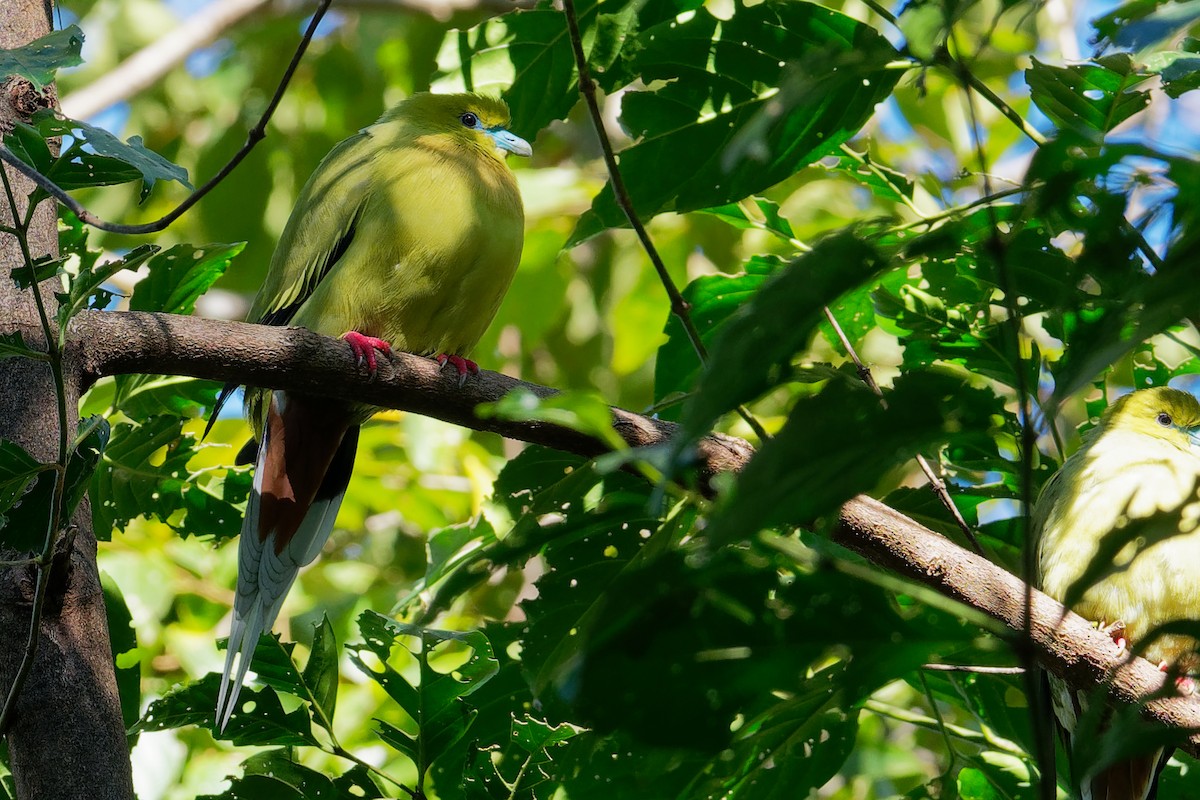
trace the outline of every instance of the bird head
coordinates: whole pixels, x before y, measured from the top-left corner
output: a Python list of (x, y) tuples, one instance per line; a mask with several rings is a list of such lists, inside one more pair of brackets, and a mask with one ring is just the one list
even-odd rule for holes
[(407, 98), (384, 115), (382, 123), (402, 116), (424, 132), (436, 135), (448, 135), (462, 145), (488, 154), (502, 161), (508, 153), (530, 157), (532, 149), (528, 142), (507, 130), (512, 117), (504, 100), (474, 93), (441, 94), (419, 93)]
[(1155, 387), (1130, 393), (1121, 398), (1108, 409), (1101, 426), (1103, 430), (1121, 430), (1141, 434), (1163, 440), (1181, 449), (1200, 454), (1200, 402), (1192, 394), (1168, 387)]

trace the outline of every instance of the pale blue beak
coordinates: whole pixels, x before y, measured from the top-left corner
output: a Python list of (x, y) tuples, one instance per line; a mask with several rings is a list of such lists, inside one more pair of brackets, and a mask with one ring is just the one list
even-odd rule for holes
[(528, 142), (503, 128), (494, 128), (483, 131), (493, 139), (498, 150), (510, 152), (518, 156), (528, 157), (532, 155), (532, 148)]

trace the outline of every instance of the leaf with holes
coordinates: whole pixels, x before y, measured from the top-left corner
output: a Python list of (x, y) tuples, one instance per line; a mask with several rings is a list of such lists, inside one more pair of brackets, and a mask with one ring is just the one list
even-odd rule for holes
[[(416, 766), (418, 774), (418, 790), (423, 791), (425, 777), (433, 762), (465, 736), (475, 713), (464, 700), (497, 672), (498, 664), (486, 635), (477, 630), (466, 632), (437, 631), (394, 621), (372, 611), (365, 611), (359, 618), (359, 629), (366, 642), (347, 646), (354, 664), (366, 675), (377, 682), (400, 706), (415, 724), (415, 733), (403, 730), (377, 719), (377, 732), (384, 741), (410, 758)], [(397, 645), (408, 647), (404, 640), (415, 641), (416, 651), (410, 653), (419, 665), (419, 681), (414, 685), (388, 663)], [(444, 672), (436, 667), (459, 661)], [(365, 655), (371, 655), (377, 664), (367, 663)]]

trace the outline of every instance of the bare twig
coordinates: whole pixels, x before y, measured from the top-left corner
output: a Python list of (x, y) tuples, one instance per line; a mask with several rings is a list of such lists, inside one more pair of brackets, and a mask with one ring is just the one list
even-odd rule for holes
[[(596, 96), (596, 87), (591, 77), (576, 16), (573, 0), (563, 0), (563, 7), (579, 78), (579, 87), (588, 107), (601, 148), (616, 202), (623, 212), (651, 261), (670, 300), (670, 310), (680, 321), (701, 364), (706, 364), (708, 356), (706, 348), (690, 314), (690, 306), (676, 285), (634, 207), (619, 169), (614, 151), (605, 130), (603, 119)], [(759, 421), (742, 406), (738, 406), (736, 411), (761, 441), (770, 437)]]
[(19, 159), (5, 147), (0, 146), (0, 160), (33, 182), (72, 211), (84, 223), (108, 232), (134, 235), (154, 233), (163, 230), (222, 182), (244, 159), (259, 141), (265, 138), (265, 130), (317, 28), (333, 0), (321, 0), (269, 104), (258, 122), (248, 133), (246, 141), (239, 150), (221, 170), (202, 186), (182, 201), (175, 209), (153, 222), (131, 225), (108, 222), (90, 212), (64, 190)]
[(1006, 667), (975, 665), (962, 665), (931, 663), (923, 664), (921, 669), (929, 671), (955, 672), (964, 673), (1002, 675), (1017, 675), (1024, 674), (1025, 670), (1021, 667)]
[[(915, 458), (926, 477), (933, 492), (953, 517), (962, 532), (977, 553), (983, 554), (982, 548), (970, 527), (960, 513), (949, 494), (946, 484), (934, 471), (923, 455), (918, 453)], [(823, 311), (844, 349), (852, 360), (859, 378), (879, 399), (884, 409), (888, 407), (887, 400), (874, 378), (871, 369), (864, 364), (836, 318), (828, 307), (824, 307)]]

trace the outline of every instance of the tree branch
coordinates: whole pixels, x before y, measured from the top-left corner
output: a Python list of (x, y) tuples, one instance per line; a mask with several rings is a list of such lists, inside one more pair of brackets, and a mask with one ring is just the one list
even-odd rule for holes
[[(459, 389), (456, 375), (442, 372), (431, 359), (399, 353), (382, 363), (374, 379), (367, 376), (344, 343), (300, 328), (281, 328), (139, 312), (85, 312), (72, 323), (69, 346), (87, 378), (126, 373), (156, 372), (251, 384), (407, 410), (465, 426), (589, 456), (605, 451), (604, 445), (590, 437), (546, 423), (515, 422), (481, 418), (474, 413), (476, 404), (496, 401), (513, 389), (524, 388), (543, 398), (557, 391), (483, 370)], [(1172, 680), (1145, 659), (1118, 657), (1109, 637), (1044, 594), (1033, 591), (1030, 622), (1025, 621), (1027, 586), (1018, 578), (874, 499), (859, 495), (843, 505), (833, 538), (876, 564), (993, 617), (1019, 637), (1028, 632), (1040, 662), (1077, 689), (1109, 684), (1110, 697), (1126, 704), (1153, 697), (1144, 707), (1147, 716), (1176, 728), (1200, 731), (1200, 698), (1173, 696)], [(697, 444), (696, 464), (705, 486), (717, 473), (743, 469), (754, 449), (741, 439), (714, 433)], [(617, 432), (633, 447), (663, 444), (678, 431), (677, 425), (614, 408)], [(1200, 734), (1186, 744), (1188, 752), (1200, 756)]]
[[(457, 375), (440, 369), (432, 359), (396, 352), (390, 362), (384, 358), (374, 379), (358, 366), (347, 344), (303, 329), (215, 321), (165, 314), (133, 312), (85, 312), (72, 321), (70, 342), (86, 380), (123, 373), (160, 373), (242, 383), (405, 410), (461, 425), (592, 457), (609, 449), (593, 437), (541, 422), (516, 422), (478, 417), (475, 410), (479, 404), (497, 401), (515, 389), (523, 388), (542, 398), (557, 394), (556, 390), (483, 370), (459, 388)], [(741, 470), (754, 451), (751, 445), (736, 437), (714, 434), (698, 443), (696, 460), (702, 487), (717, 473)], [(675, 424), (613, 408), (615, 430), (634, 448), (666, 442), (676, 430)]]

